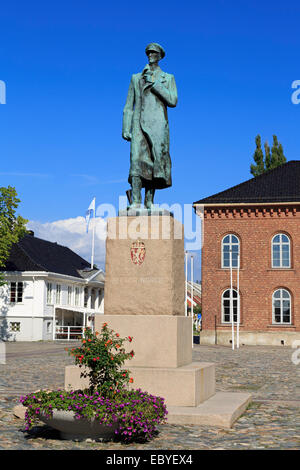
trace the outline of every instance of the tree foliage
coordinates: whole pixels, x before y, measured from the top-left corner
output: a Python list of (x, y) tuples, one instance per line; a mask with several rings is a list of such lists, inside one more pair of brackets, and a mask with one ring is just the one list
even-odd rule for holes
[[(20, 216), (16, 214), (16, 210), (20, 201), (17, 197), (17, 193), (14, 187), (9, 186), (7, 187), (0, 187), (0, 269), (3, 269), (9, 256), (12, 245), (17, 242), (26, 232), (25, 224), (28, 222)], [(3, 276), (0, 272), (0, 284), (3, 284)]]
[(278, 139), (276, 135), (273, 135), (273, 144), (271, 150), (266, 140), (264, 145), (265, 155), (263, 152), (261, 144), (261, 139), (260, 135), (257, 135), (255, 140), (256, 144), (256, 149), (253, 156), (255, 163), (250, 165), (250, 170), (251, 174), (255, 177), (279, 166), (286, 162), (286, 158), (284, 155), (282, 144), (278, 142)]

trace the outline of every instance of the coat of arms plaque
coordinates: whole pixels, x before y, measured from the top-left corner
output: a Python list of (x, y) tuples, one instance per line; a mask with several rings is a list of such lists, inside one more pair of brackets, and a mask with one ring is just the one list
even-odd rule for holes
[(143, 262), (145, 258), (146, 251), (144, 242), (143, 242), (139, 239), (135, 241), (134, 241), (131, 246), (131, 258), (133, 263), (137, 265), (141, 265)]

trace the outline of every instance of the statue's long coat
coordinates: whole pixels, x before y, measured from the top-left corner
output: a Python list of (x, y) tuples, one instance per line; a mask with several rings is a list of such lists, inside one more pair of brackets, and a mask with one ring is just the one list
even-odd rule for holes
[(131, 176), (140, 176), (142, 179), (142, 187), (146, 186), (147, 184), (156, 189), (161, 189), (172, 185), (171, 174), (171, 161), (169, 153), (169, 128), (167, 110), (167, 106), (171, 107), (175, 107), (177, 103), (177, 91), (174, 76), (163, 72), (159, 67), (155, 72), (153, 85), (145, 82), (142, 73), (132, 75), (127, 99), (123, 113), (123, 133), (128, 132), (132, 133), (130, 159), (130, 168), (128, 181), (131, 185)]

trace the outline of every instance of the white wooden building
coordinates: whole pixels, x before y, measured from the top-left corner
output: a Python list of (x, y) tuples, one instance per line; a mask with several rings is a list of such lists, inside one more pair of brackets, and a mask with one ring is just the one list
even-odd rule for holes
[(7, 283), (0, 288), (0, 339), (4, 341), (19, 341), (62, 340), (76, 339), (81, 335), (85, 326), (93, 327), (95, 315), (104, 313), (104, 272), (96, 268), (91, 269), (89, 263), (68, 248), (54, 243), (37, 238), (32, 234), (27, 234), (24, 238), (14, 245), (6, 265), (5, 276)]

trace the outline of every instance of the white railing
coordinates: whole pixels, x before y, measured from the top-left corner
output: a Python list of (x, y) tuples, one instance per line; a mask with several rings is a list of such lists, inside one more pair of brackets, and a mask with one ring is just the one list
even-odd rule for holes
[[(81, 339), (83, 337), (84, 331), (87, 327), (83, 326), (56, 326), (55, 329), (55, 340), (62, 340), (66, 341), (77, 340)], [(88, 327), (92, 331), (93, 333), (93, 327)]]

